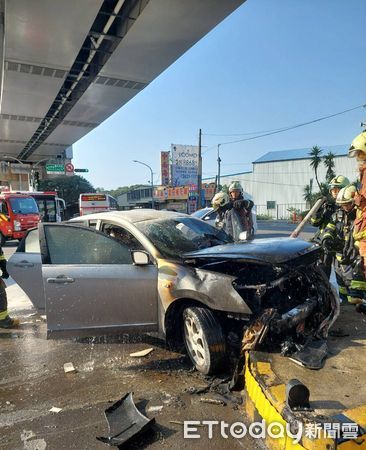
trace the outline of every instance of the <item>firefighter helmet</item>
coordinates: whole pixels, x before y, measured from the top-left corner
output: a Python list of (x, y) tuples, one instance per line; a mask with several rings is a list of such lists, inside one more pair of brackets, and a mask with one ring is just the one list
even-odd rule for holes
[(335, 177), (329, 182), (329, 190), (333, 189), (334, 188), (343, 188), (349, 185), (350, 183), (349, 179), (346, 177), (342, 175), (339, 175)]
[(358, 152), (364, 153), (365, 157), (361, 159), (365, 159), (366, 155), (366, 131), (364, 131), (357, 136), (356, 136), (352, 142), (350, 149), (349, 147), (348, 156), (351, 157), (360, 156)]
[(235, 181), (231, 183), (229, 187), (229, 193), (230, 193), (235, 190), (237, 190), (241, 192), (242, 193), (243, 193), (243, 189), (239, 181)]
[(354, 201), (354, 197), (356, 192), (356, 188), (354, 185), (350, 185), (342, 188), (339, 192), (336, 199), (336, 204), (340, 205), (350, 203)]
[(230, 203), (230, 200), (228, 194), (222, 191), (217, 193), (216, 193), (214, 197), (212, 199), (212, 207), (216, 210), (218, 210), (220, 208), (221, 208)]

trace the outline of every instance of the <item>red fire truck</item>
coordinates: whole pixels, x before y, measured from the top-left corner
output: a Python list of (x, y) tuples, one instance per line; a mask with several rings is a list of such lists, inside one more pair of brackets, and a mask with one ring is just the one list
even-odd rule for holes
[(36, 227), (40, 219), (39, 209), (35, 200), (33, 197), (27, 194), (15, 192), (0, 192), (0, 241), (1, 245), (5, 244), (6, 240), (11, 239), (16, 239), (21, 240), (28, 229)]

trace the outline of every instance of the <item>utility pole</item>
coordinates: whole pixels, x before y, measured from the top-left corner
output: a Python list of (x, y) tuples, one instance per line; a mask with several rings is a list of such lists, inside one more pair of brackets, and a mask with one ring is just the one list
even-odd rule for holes
[(217, 178), (217, 187), (216, 192), (219, 192), (220, 190), (220, 172), (221, 166), (220, 149), (220, 145), (222, 144), (218, 144), (217, 151), (217, 161), (218, 165)]
[(151, 176), (151, 184), (152, 194), (151, 203), (151, 207), (153, 210), (155, 206), (154, 199), (154, 187), (153, 172), (152, 168), (147, 164), (138, 160), (133, 160), (133, 162), (138, 163), (145, 166), (150, 170)]
[(198, 200), (198, 205), (197, 209), (201, 209), (202, 205), (202, 153), (201, 149), (202, 131), (200, 128), (199, 131), (198, 152), (198, 175), (197, 180)]

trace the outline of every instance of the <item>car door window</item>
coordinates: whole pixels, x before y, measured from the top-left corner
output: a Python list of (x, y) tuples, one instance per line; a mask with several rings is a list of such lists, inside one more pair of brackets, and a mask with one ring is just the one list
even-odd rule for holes
[(45, 226), (44, 230), (47, 243), (47, 247), (48, 253), (47, 258), (51, 264), (132, 264), (132, 260), (129, 247), (128, 246), (97, 231), (86, 228), (75, 226), (60, 225), (58, 226)]
[(88, 222), (88, 226), (93, 229), (96, 229), (97, 228), (97, 224), (98, 220), (89, 220)]
[(24, 241), (24, 252), (27, 253), (40, 253), (39, 237), (39, 233), (38, 229), (34, 229), (34, 230), (29, 231)]
[(101, 228), (103, 232), (112, 238), (126, 245), (131, 250), (144, 250), (144, 248), (140, 242), (129, 231), (122, 227), (118, 226), (114, 224), (107, 223), (103, 223)]
[(6, 204), (5, 202), (1, 202), (0, 205), (1, 205), (0, 207), (0, 211), (2, 214), (9, 215), (8, 209)]
[(20, 242), (16, 251), (16, 253), (41, 253), (39, 241), (39, 232), (38, 228), (34, 228), (36, 229), (29, 230), (27, 234), (24, 239)]

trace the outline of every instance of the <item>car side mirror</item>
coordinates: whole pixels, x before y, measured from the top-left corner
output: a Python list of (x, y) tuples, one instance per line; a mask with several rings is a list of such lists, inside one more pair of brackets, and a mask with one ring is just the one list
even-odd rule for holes
[(138, 265), (148, 265), (150, 261), (150, 259), (148, 253), (144, 251), (137, 250), (133, 250), (132, 252), (131, 250), (131, 255), (133, 262), (133, 264)]

